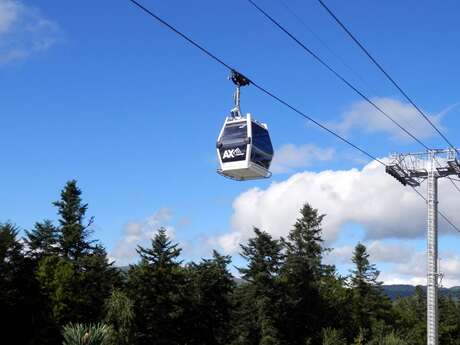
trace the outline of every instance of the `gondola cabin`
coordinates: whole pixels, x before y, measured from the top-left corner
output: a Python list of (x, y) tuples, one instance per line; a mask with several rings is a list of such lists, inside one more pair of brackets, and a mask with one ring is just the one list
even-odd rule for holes
[(239, 116), (235, 117), (231, 116), (227, 117), (221, 130), (217, 142), (217, 153), (220, 167), (218, 173), (232, 179), (239, 180), (246, 180), (266, 178), (271, 176), (269, 169), (273, 156), (273, 149), (269, 134), (267, 125), (253, 119), (248, 113), (246, 117)]

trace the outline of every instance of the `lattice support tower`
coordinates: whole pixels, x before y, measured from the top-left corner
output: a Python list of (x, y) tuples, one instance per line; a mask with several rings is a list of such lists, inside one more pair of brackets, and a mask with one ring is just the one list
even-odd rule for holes
[(439, 321), (438, 298), (438, 287), (440, 275), (438, 271), (438, 179), (454, 175), (460, 177), (460, 166), (457, 149), (434, 149), (422, 153), (392, 154), (390, 163), (386, 166), (386, 172), (392, 176), (405, 186), (418, 187), (423, 181), (427, 180), (427, 294), (427, 345), (438, 345), (438, 325)]

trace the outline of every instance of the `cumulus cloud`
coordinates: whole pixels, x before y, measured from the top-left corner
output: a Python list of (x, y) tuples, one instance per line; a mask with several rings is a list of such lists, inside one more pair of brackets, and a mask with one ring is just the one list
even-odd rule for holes
[(320, 148), (315, 145), (309, 144), (297, 146), (292, 144), (286, 144), (277, 149), (275, 153), (271, 168), (272, 173), (287, 173), (296, 168), (303, 168), (311, 165), (312, 161), (326, 161), (332, 159), (335, 151), (331, 148)]
[(397, 263), (404, 263), (408, 261), (413, 256), (414, 249), (404, 244), (386, 244), (379, 241), (372, 241), (367, 247), (368, 251), (370, 255), (370, 260), (374, 262)]
[(123, 231), (123, 237), (119, 240), (111, 254), (111, 259), (115, 261), (117, 265), (126, 265), (133, 262), (137, 255), (136, 251), (137, 245), (144, 245), (152, 238), (153, 238), (158, 228), (163, 227), (167, 228), (167, 233), (169, 237), (174, 238), (175, 235), (174, 228), (168, 224), (171, 219), (172, 214), (170, 209), (162, 208), (149, 217), (139, 222), (131, 222), (125, 225)]
[[(343, 134), (348, 134), (353, 130), (359, 130), (366, 133), (373, 133), (382, 132), (389, 133), (394, 139), (407, 141), (412, 139), (408, 136), (370, 104), (364, 101), (360, 101), (353, 104), (345, 111), (340, 122), (331, 125)], [(414, 135), (420, 139), (429, 138), (436, 134), (435, 130), (424, 120), (413, 106), (395, 99), (389, 98), (373, 98), (372, 101), (380, 108)], [(440, 122), (441, 118), (453, 107), (449, 107), (436, 114), (429, 114), (425, 112), (433, 123), (439, 128), (443, 129)]]
[[(416, 238), (425, 234), (426, 208), (425, 203), (411, 188), (402, 186), (386, 173), (383, 167), (376, 162), (371, 162), (361, 169), (339, 170), (328, 170), (320, 172), (305, 172), (296, 174), (281, 182), (274, 182), (267, 189), (253, 188), (241, 194), (234, 200), (230, 231), (222, 235), (216, 240), (225, 252), (232, 253), (238, 249), (238, 243), (252, 237), (252, 227), (257, 226), (277, 237), (286, 235), (294, 223), (303, 204), (307, 202), (326, 215), (323, 226), (324, 239), (331, 244), (338, 236), (343, 227), (347, 222), (362, 225), (367, 240), (390, 238)], [(454, 223), (460, 223), (460, 215), (455, 209), (458, 196), (452, 192), (452, 186), (445, 181), (440, 184), (441, 203), (440, 207)], [(374, 255), (386, 255), (376, 246)], [(441, 220), (440, 227), (447, 227)]]
[[(426, 252), (413, 252), (410, 258), (406, 261), (394, 266), (393, 269), (386, 272), (381, 272), (381, 280), (385, 281), (386, 284), (397, 284), (426, 285)], [(442, 253), (441, 251), (438, 270), (443, 275), (439, 278), (442, 285), (448, 287), (460, 285), (460, 256), (450, 253)]]
[[(404, 263), (411, 259), (414, 251), (413, 248), (404, 244), (398, 244), (386, 243), (374, 240), (369, 243), (364, 243), (370, 256), (370, 261), (373, 263)], [(351, 259), (353, 255), (354, 246), (350, 245), (345, 245), (334, 248), (328, 253), (325, 254), (325, 262), (329, 264), (351, 264)]]
[(59, 28), (57, 24), (45, 18), (37, 9), (24, 5), (21, 1), (7, 0), (0, 0), (0, 66), (10, 62), (24, 59), (35, 53), (44, 51), (51, 47), (57, 41), (59, 34)]
[(346, 246), (341, 246), (333, 248), (330, 252), (325, 253), (324, 258), (324, 262), (327, 264), (337, 265), (338, 264), (350, 264), (353, 253), (354, 247), (350, 245), (344, 245)]
[[(406, 243), (390, 243), (383, 241), (365, 241), (364, 243), (370, 256), (370, 262), (377, 265), (376, 266), (380, 271), (379, 281), (383, 281), (386, 284), (395, 284), (426, 285), (426, 253), (423, 251), (418, 251)], [(442, 252), (441, 250), (438, 270), (442, 275), (441, 284), (446, 287), (460, 286), (460, 256), (454, 253)], [(324, 260), (327, 264), (341, 265), (343, 275), (348, 275), (350, 270), (354, 268), (351, 260), (353, 255), (354, 246), (350, 245), (344, 245), (333, 249), (333, 250), (325, 255)], [(381, 269), (384, 263), (386, 269)]]

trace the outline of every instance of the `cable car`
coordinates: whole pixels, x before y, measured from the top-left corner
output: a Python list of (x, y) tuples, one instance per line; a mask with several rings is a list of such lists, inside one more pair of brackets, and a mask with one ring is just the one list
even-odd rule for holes
[(231, 115), (226, 118), (217, 140), (217, 154), (220, 167), (217, 172), (226, 177), (239, 181), (255, 179), (268, 178), (271, 176), (269, 169), (274, 154), (272, 145), (269, 134), (267, 125), (259, 122), (252, 118), (251, 114), (247, 114), (245, 117), (241, 115), (240, 108), (240, 87), (249, 84), (249, 80), (233, 70), (231, 78), (238, 87), (234, 96), (235, 106), (231, 111)]

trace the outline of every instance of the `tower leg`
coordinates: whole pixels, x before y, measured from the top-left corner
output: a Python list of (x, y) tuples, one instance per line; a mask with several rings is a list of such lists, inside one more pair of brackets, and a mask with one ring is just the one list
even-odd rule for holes
[(438, 266), (438, 227), (437, 211), (438, 205), (438, 179), (434, 167), (428, 174), (428, 194), (427, 198), (428, 202), (427, 246), (427, 345), (438, 345)]

